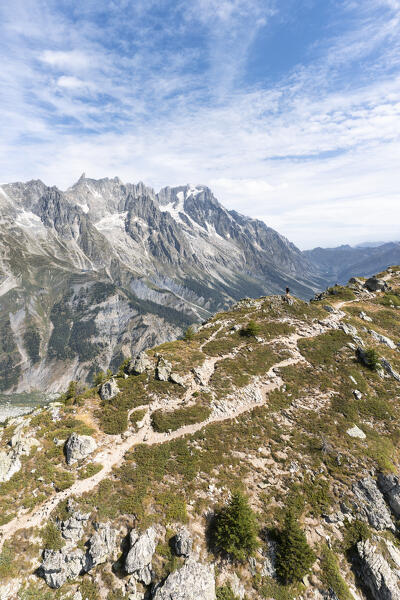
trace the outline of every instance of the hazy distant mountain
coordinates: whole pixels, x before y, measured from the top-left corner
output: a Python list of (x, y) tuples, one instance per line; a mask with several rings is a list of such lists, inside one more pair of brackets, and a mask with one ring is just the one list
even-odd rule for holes
[(309, 259), (285, 238), (263, 223), (224, 209), (208, 188), (187, 186), (163, 189), (157, 194), (143, 184), (123, 184), (118, 178), (95, 180), (83, 177), (64, 193), (39, 181), (3, 185), (0, 189), (0, 391), (21, 391), (39, 388), (49, 391), (63, 389), (69, 380), (91, 378), (93, 371), (117, 365), (125, 357), (141, 349), (179, 336), (190, 323), (203, 320), (216, 311), (243, 297), (281, 292), (287, 284), (297, 296), (308, 298), (324, 284)]
[(362, 247), (352, 247), (348, 245), (344, 245), (334, 248), (317, 248), (303, 252), (304, 256), (312, 262), (316, 268), (320, 270), (320, 275), (330, 283), (344, 283), (355, 274), (368, 277), (376, 273), (385, 269), (391, 265), (400, 264), (400, 242), (391, 242), (375, 247), (376, 246), (369, 247), (364, 244)]

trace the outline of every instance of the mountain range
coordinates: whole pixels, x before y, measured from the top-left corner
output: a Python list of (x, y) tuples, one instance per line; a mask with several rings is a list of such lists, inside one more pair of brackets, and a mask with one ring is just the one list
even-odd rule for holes
[(0, 185), (0, 220), (1, 224), (0, 257), (0, 392), (28, 392), (38, 389), (54, 392), (63, 390), (71, 379), (91, 381), (95, 372), (115, 367), (125, 358), (145, 348), (180, 337), (190, 324), (203, 321), (243, 297), (280, 293), (288, 286), (296, 296), (306, 299), (349, 271), (363, 274), (366, 269), (377, 272), (376, 263), (394, 264), (391, 253), (400, 249), (390, 247), (386, 254), (379, 248), (316, 250), (304, 252), (263, 222), (225, 209), (207, 187), (189, 185), (163, 188), (157, 193), (142, 183), (125, 185), (119, 178), (93, 180), (83, 174), (73, 186), (63, 192), (38, 180)]

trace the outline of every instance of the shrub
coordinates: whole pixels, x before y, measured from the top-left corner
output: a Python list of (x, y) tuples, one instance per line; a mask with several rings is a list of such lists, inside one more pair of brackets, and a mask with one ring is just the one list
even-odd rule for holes
[(256, 321), (250, 320), (246, 327), (240, 330), (240, 334), (243, 336), (248, 337), (254, 337), (258, 335), (260, 330), (260, 329), (259, 325), (255, 322)]
[(239, 562), (243, 562), (250, 556), (251, 556), (258, 546), (257, 535), (257, 524), (256, 517), (250, 506), (246, 497), (240, 492), (234, 492), (227, 506), (225, 506), (216, 513), (214, 527), (213, 535), (216, 548), (226, 553)]
[(100, 385), (104, 382), (111, 378), (113, 374), (111, 370), (109, 369), (108, 368), (107, 372), (101, 371), (95, 374), (94, 379), (94, 385), (96, 386)]
[(380, 365), (379, 356), (375, 349), (369, 348), (364, 351), (360, 351), (358, 348), (357, 354), (357, 358), (369, 369), (373, 371), (376, 371)]
[(123, 433), (127, 430), (128, 426), (128, 412), (125, 410), (119, 409), (109, 405), (103, 405), (101, 410), (97, 411), (96, 415), (99, 419), (101, 428), (106, 434), (113, 435), (117, 435)]
[(279, 537), (276, 566), (278, 575), (284, 584), (289, 584), (302, 579), (309, 571), (315, 560), (315, 555), (308, 543), (304, 532), (300, 527), (297, 519), (293, 511), (289, 511), (286, 515), (283, 529)]
[(324, 584), (333, 591), (340, 600), (352, 600), (352, 596), (347, 584), (341, 575), (337, 558), (334, 552), (325, 544), (322, 546), (321, 563), (321, 568), (322, 574), (321, 579)]
[(153, 429), (158, 432), (174, 431), (183, 426), (203, 422), (209, 417), (211, 411), (209, 407), (198, 405), (192, 405), (194, 406), (185, 407), (174, 411), (166, 412), (162, 411), (161, 409), (153, 412), (151, 417)]
[(216, 589), (216, 600), (238, 600), (237, 596), (235, 596), (230, 586), (231, 585), (225, 585)]
[(345, 528), (343, 544), (345, 551), (352, 552), (358, 542), (369, 539), (371, 533), (369, 528), (367, 524), (359, 520), (355, 520), (351, 522), (347, 520), (345, 523)]
[(193, 326), (191, 326), (187, 328), (184, 334), (184, 340), (187, 341), (191, 341), (193, 340), (195, 335), (195, 331)]
[(90, 478), (103, 469), (103, 465), (99, 463), (90, 463), (83, 468), (78, 471), (78, 477), (79, 479), (83, 479)]
[(42, 529), (41, 533), (42, 541), (44, 548), (54, 550), (60, 550), (64, 546), (64, 542), (61, 536), (61, 532), (52, 521), (49, 521), (46, 526)]

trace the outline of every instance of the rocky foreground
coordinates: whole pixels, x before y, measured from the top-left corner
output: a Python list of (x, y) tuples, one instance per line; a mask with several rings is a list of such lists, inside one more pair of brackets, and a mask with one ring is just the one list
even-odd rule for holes
[[(113, 376), (99, 378), (98, 386), (89, 390), (72, 383), (60, 401), (26, 415), (8, 419), (0, 431), (0, 599), (139, 600), (331, 599), (400, 600), (400, 548), (397, 523), (400, 516), (399, 428), (400, 336), (400, 268), (395, 267), (367, 281), (355, 278), (345, 287), (335, 286), (308, 304), (286, 295), (239, 301), (229, 312), (219, 313), (197, 329), (189, 329), (184, 340), (167, 343), (125, 361)], [(229, 547), (215, 535), (217, 519), (230, 507), (237, 491), (251, 511), (241, 541), (229, 539)], [(246, 544), (246, 531), (255, 535), (254, 543)]]

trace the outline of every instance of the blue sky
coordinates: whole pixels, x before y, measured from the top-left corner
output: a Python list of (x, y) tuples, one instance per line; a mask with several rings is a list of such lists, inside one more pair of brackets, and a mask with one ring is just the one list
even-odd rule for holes
[(88, 177), (118, 176), (125, 181), (141, 180), (157, 189), (165, 185), (200, 183), (210, 186), (224, 205), (265, 221), (303, 248), (376, 240), (400, 239), (400, 0), (84, 0), (14, 0), (13, 6), (0, 5), (0, 182), (37, 178), (65, 189), (85, 171)]

